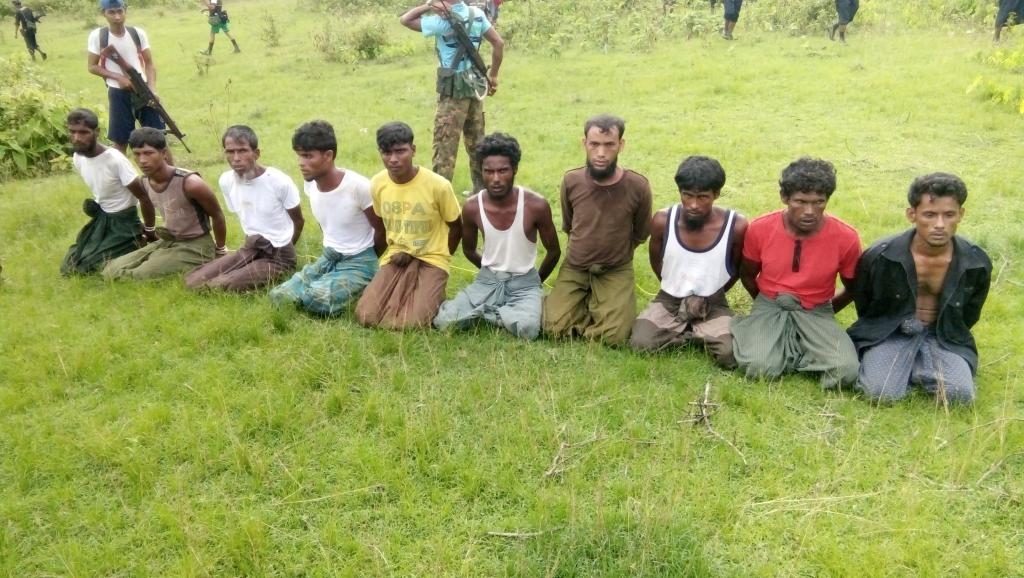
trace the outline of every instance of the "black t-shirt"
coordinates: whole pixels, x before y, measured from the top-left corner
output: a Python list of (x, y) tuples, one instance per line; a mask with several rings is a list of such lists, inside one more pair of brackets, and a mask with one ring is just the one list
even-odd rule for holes
[(29, 7), (25, 6), (16, 11), (15, 18), (16, 22), (19, 22), (24, 30), (35, 30), (37, 20)]

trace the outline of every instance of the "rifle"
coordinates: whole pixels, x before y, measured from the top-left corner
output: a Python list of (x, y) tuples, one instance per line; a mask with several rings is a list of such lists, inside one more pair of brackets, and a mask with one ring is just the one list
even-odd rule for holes
[(181, 143), (187, 152), (192, 153), (184, 139), (186, 135), (182, 133), (157, 96), (142, 77), (141, 73), (128, 63), (119, 53), (113, 45), (109, 45), (101, 51), (101, 55), (115, 62), (128, 77), (137, 96), (145, 105), (153, 108), (164, 122), (166, 126), (165, 133), (172, 133)]
[[(440, 6), (444, 17), (450, 24), (456, 40), (460, 46), (462, 56), (459, 60), (468, 57), (472, 67), (484, 82), (486, 87), (485, 95), (491, 93), (488, 73), (488, 69), (476, 47), (474, 46), (460, 17), (452, 13), (443, 0), (436, 3), (431, 3), (432, 7)], [(456, 68), (460, 62), (452, 62), (452, 68)], [(472, 18), (472, 9), (469, 14)], [(482, 99), (479, 93), (478, 98)]]

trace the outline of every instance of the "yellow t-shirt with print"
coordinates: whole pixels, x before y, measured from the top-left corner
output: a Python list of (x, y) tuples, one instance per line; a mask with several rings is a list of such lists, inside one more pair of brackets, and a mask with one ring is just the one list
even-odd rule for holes
[(395, 253), (404, 252), (429, 264), (448, 271), (451, 258), (448, 248), (449, 222), (459, 219), (461, 209), (451, 185), (446, 179), (423, 167), (419, 167), (417, 174), (409, 183), (398, 184), (391, 180), (386, 170), (380, 172), (371, 179), (371, 192), (374, 210), (384, 223), (388, 247), (379, 262), (382, 266), (387, 264)]

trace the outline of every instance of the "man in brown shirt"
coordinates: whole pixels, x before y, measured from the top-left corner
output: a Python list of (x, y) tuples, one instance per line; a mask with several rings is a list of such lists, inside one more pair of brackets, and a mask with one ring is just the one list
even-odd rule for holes
[(623, 139), (625, 124), (621, 118), (601, 114), (586, 121), (582, 143), (587, 155), (586, 166), (568, 171), (563, 178), (561, 193), (563, 229), (569, 236), (567, 258), (561, 267), (553, 288), (544, 305), (544, 329), (553, 337), (580, 336), (589, 339), (598, 339), (611, 344), (623, 344), (628, 338), (636, 313), (634, 286), (633, 251), (649, 237), (652, 199), (649, 183), (641, 174), (618, 167), (617, 158), (625, 143)]

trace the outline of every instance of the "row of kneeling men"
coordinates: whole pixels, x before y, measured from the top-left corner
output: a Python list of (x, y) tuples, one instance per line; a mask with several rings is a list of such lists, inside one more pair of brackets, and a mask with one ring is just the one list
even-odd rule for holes
[[(366, 326), (462, 328), (481, 318), (523, 338), (575, 336), (652, 351), (691, 344), (705, 347), (723, 367), (738, 368), (749, 378), (775, 378), (789, 371), (818, 372), (823, 388), (854, 384), (874, 400), (902, 399), (915, 384), (947, 401), (972, 402), (979, 356), (970, 329), (977, 322), (990, 285), (991, 263), (983, 249), (955, 234), (967, 195), (965, 183), (953, 174), (935, 173), (916, 178), (908, 193), (909, 230), (879, 241), (862, 253), (857, 230), (825, 212), (836, 182), (831, 162), (801, 157), (781, 171), (781, 209), (749, 221), (735, 211), (715, 205), (727, 177), (719, 161), (698, 155), (683, 159), (675, 175), (681, 202), (651, 215), (652, 195), (646, 178), (617, 164), (626, 124), (617, 116), (601, 115), (586, 120), (583, 132), (586, 165), (566, 172), (560, 190), (563, 231), (568, 234), (567, 253), (547, 298), (541, 289), (562, 256), (548, 200), (514, 183), (521, 155), (517, 139), (499, 132), (486, 136), (476, 148), (487, 186), (460, 206), (449, 181), (412, 162), (416, 151), (412, 129), (400, 121), (380, 126), (375, 137), (384, 169), (370, 179), (336, 165), (337, 142), (332, 126), (319, 120), (298, 127), (292, 139), (311, 208), (323, 232), (323, 255), (269, 291), (274, 304), (295, 304), (314, 314), (332, 316), (355, 304), (355, 319)], [(248, 126), (234, 125), (222, 137), (229, 167), (219, 182), (227, 208), (238, 215), (246, 237), (242, 248), (227, 251), (225, 219), (216, 196), (199, 175), (170, 165), (163, 132), (142, 127), (132, 133), (129, 143), (143, 177), (122, 154), (97, 142), (97, 117), (81, 108), (68, 116), (75, 166), (94, 194), (85, 211), (92, 217), (62, 262), (64, 275), (101, 271), (106, 278), (147, 279), (184, 272), (188, 288), (245, 291), (275, 283), (296, 269), (295, 245), (304, 226), (298, 189), (282, 171), (261, 165), (257, 136)], [(645, 311), (636, 315), (633, 252), (649, 238), (650, 264), (662, 285)], [(450, 260), (461, 241), (466, 258), (480, 269), (474, 281), (450, 300), (444, 300)], [(754, 299), (750, 315), (736, 317), (724, 296), (738, 279)], [(847, 331), (838, 325), (833, 314), (854, 301), (859, 318)], [(538, 267), (537, 240), (546, 254)], [(164, 226), (155, 227), (158, 211)]]

